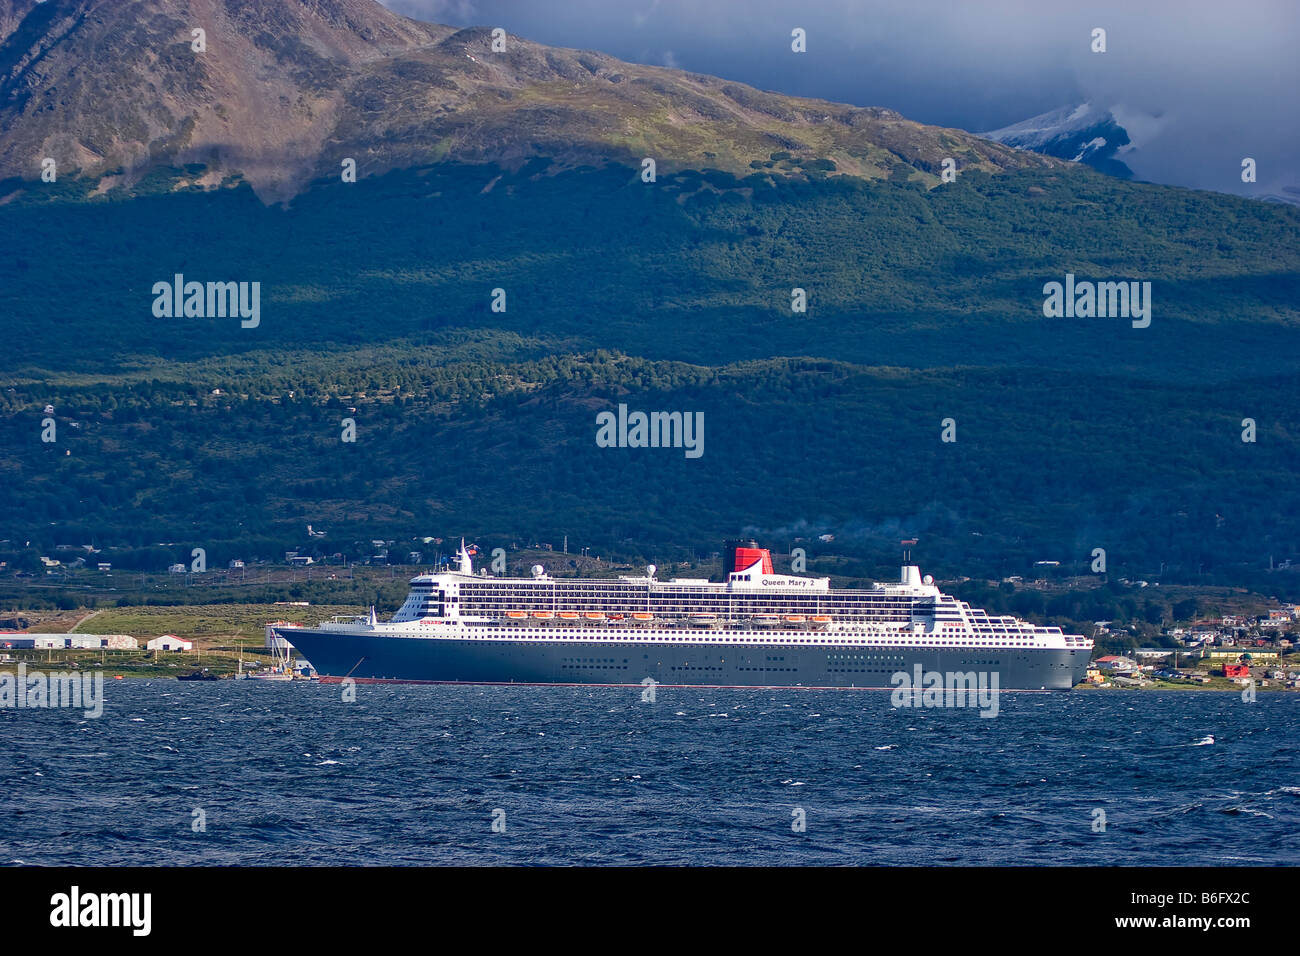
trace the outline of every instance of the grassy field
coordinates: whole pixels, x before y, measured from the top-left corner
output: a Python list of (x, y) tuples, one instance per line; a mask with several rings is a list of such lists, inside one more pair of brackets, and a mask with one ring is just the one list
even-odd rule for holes
[(128, 634), (143, 641), (165, 634), (171, 634), (198, 642), (199, 646), (230, 645), (239, 639), (261, 647), (265, 636), (264, 625), (273, 621), (291, 621), (308, 625), (318, 624), (338, 615), (359, 615), (365, 613), (365, 607), (342, 605), (325, 605), (306, 607), (280, 606), (272, 604), (217, 604), (193, 606), (110, 608), (83, 620), (73, 631), (97, 634)]

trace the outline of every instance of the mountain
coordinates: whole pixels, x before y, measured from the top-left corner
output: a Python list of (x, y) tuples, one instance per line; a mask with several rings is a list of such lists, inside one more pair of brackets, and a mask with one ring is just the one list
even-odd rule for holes
[[(159, 0), (133, 3), (93, 0), (51, 0), (32, 7), (0, 45), (0, 171), (26, 180), (38, 175), (40, 158), (54, 157), (62, 175), (95, 179), (101, 189), (132, 184), (160, 165), (205, 164), (193, 180), (206, 185), (218, 185), (226, 175), (241, 174), (270, 196), (285, 196), (309, 175), (338, 122), (346, 81), (376, 64), (438, 42), (453, 31), (394, 16), (370, 0), (322, 0), (318, 2)], [(205, 30), (206, 53), (191, 50), (193, 29)]]
[[(494, 52), (488, 28), (456, 30), (403, 18), (371, 0), (140, 0), (49, 0), (41, 5), (6, 0), (0, 24), (28, 11), (0, 45), (0, 178), (35, 179), (44, 156), (103, 191), (118, 186), (132, 188), (158, 167), (191, 167), (187, 181), (210, 187), (241, 177), (265, 199), (288, 199), (315, 177), (337, 177), (344, 158), (355, 158), (361, 176), (435, 162), (495, 162), (511, 168), (542, 156), (556, 169), (656, 159), (661, 172), (700, 167), (784, 177), (843, 175), (937, 183), (943, 159), (952, 157), (961, 169), (1049, 168), (1052, 164), (965, 133), (913, 123), (890, 110), (794, 98), (703, 75), (623, 62), (598, 53), (554, 48), (508, 36), (505, 52)], [(206, 52), (191, 50), (191, 30), (205, 30)]]
[[(1085, 166), (908, 122), (885, 111), (815, 103), (713, 79), (515, 41), (493, 61), (487, 33), (413, 23), (369, 3), (316, 0), (110, 4), (53, 0), (30, 9), (1, 47), (0, 149), (23, 170), (0, 185), (0, 250), (0, 503), (0, 562), (31, 568), (59, 544), (101, 546), (117, 568), (161, 569), (203, 546), (213, 562), (321, 546), (301, 536), (308, 522), (347, 542), (471, 534), (485, 547), (568, 536), (601, 554), (688, 557), (742, 531), (828, 562), (820, 537), (876, 574), (890, 563), (899, 538), (922, 537), (917, 557), (940, 573), (1005, 577), (1052, 558), (1085, 570), (1101, 546), (1113, 574), (1155, 580), (1246, 577), (1300, 553), (1300, 431), (1289, 396), (1300, 393), (1300, 209), (1231, 196), (1114, 179)], [(619, 408), (704, 415), (704, 451), (600, 446), (595, 416)], [(1150, 284), (1150, 319), (1045, 316), (1045, 284), (1068, 279)], [(180, 273), (187, 281), (259, 284), (260, 320), (249, 327), (230, 314), (165, 314), (153, 289)], [(32, 156), (77, 156), (84, 174), (34, 181)], [(957, 181), (939, 183), (932, 166), (943, 155), (962, 157)], [(189, 24), (207, 22), (208, 58), (188, 52)], [(638, 177), (641, 156), (663, 157), (653, 185)], [(338, 161), (355, 155), (363, 177), (342, 182)]]
[(1126, 179), (1132, 178), (1132, 171), (1119, 157), (1135, 148), (1127, 132), (1116, 120), (1111, 111), (1087, 103), (1079, 105), (1063, 107), (1000, 129), (979, 134), (989, 139), (1013, 147), (1088, 165), (1104, 173)]

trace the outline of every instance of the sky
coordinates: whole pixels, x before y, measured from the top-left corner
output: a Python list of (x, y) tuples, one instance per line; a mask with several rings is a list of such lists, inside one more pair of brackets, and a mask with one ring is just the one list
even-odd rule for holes
[[(740, 81), (764, 89), (867, 106), (886, 106), (916, 121), (982, 133), (1055, 109), (1087, 102), (1112, 110), (1129, 132), (1137, 149), (1121, 157), (1140, 179), (1258, 196), (1300, 186), (1300, 55), (1300, 0), (1108, 0), (1083, 3), (1070, 0), (689, 0), (382, 0), (387, 7), (410, 17), (456, 26), (488, 26), (549, 45), (597, 50), (628, 61), (664, 65)], [(796, 26), (807, 31), (807, 54), (792, 54), (789, 35)], [(1244, 157), (1256, 159), (1258, 183), (1240, 182)], [(1106, 53), (1091, 51), (1093, 29), (1106, 30)]]

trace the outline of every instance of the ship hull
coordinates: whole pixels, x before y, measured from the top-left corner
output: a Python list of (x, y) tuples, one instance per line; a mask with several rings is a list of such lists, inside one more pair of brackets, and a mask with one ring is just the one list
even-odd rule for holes
[(647, 678), (666, 686), (853, 688), (892, 688), (892, 676), (902, 671), (911, 675), (918, 664), (924, 672), (995, 674), (1001, 690), (1068, 690), (1084, 678), (1091, 649), (976, 648), (968, 649), (870, 645), (767, 644), (636, 642), (558, 639), (551, 641), (441, 637), (435, 638), (392, 637), (298, 628), (284, 634), (324, 679), (434, 683), (642, 685)]

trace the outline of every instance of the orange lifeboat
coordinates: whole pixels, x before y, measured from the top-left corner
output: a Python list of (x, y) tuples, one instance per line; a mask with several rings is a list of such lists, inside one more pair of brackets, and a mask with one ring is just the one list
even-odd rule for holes
[(653, 614), (646, 612), (633, 612), (631, 616), (634, 621), (641, 622), (647, 622), (653, 620)]
[(605, 612), (585, 612), (584, 617), (587, 621), (594, 622), (603, 622), (606, 618)]
[(531, 613), (535, 619), (542, 620), (549, 620), (553, 619), (555, 615), (552, 611), (535, 611)]
[(803, 624), (806, 620), (806, 616), (798, 614), (791, 614), (784, 617), (785, 622), (789, 624)]
[(521, 611), (508, 611), (506, 614), (507, 619), (514, 620), (519, 620), (526, 619), (528, 616), (527, 612)]
[(557, 615), (560, 619), (568, 621), (576, 620), (580, 618), (580, 614), (578, 612), (570, 611), (562, 611)]
[(831, 623), (833, 619), (831, 615), (817, 614), (810, 617), (812, 623), (820, 625), (826, 625)]

